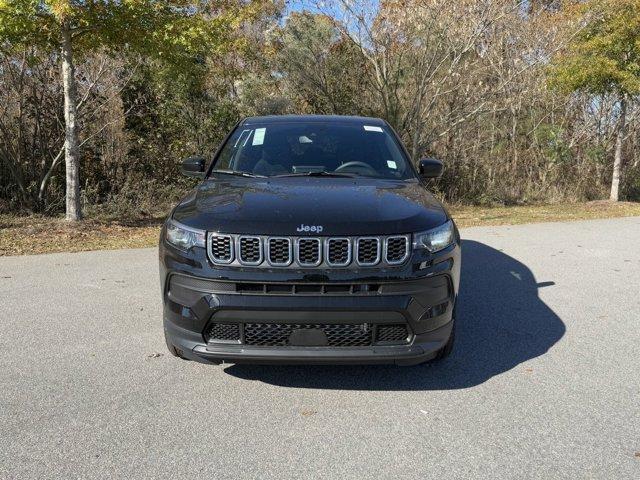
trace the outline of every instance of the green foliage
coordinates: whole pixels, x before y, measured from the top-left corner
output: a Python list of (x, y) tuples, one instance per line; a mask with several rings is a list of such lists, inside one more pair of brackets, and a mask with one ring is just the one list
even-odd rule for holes
[(608, 93), (631, 96), (640, 93), (640, 0), (592, 0), (578, 7), (578, 12), (582, 17), (580, 28), (568, 51), (558, 57), (551, 71), (551, 84), (567, 92), (579, 90), (594, 94), (602, 95)]
[(544, 124), (536, 128), (534, 134), (536, 143), (539, 145), (544, 156), (551, 162), (555, 164), (566, 163), (570, 162), (572, 158), (571, 150), (563, 138), (563, 130), (560, 126), (549, 124)]
[(601, 145), (595, 145), (593, 146), (589, 146), (585, 149), (584, 154), (585, 158), (590, 162), (597, 165), (604, 165), (608, 163), (607, 159), (607, 155), (606, 148)]
[(217, 73), (201, 64), (194, 63), (190, 75), (175, 75), (171, 69), (163, 69), (153, 62), (147, 62), (137, 67), (135, 76), (126, 86), (123, 92), (124, 107), (132, 110), (132, 114), (127, 117), (125, 127), (129, 133), (131, 141), (129, 156), (133, 159), (145, 159), (143, 168), (139, 163), (136, 168), (142, 168), (141, 173), (169, 182), (179, 176), (178, 167), (180, 161), (186, 156), (211, 152), (215, 150), (216, 143), (221, 141), (238, 118), (238, 113), (233, 102), (216, 91), (216, 86), (207, 83), (207, 78)]
[[(207, 2), (203, 9), (200, 3), (187, 1), (137, 0), (90, 2), (74, 0), (0, 0), (0, 40), (14, 48), (36, 45), (56, 49), (61, 45), (61, 29), (69, 29), (72, 35), (74, 51), (78, 54), (94, 51), (98, 49), (135, 51), (149, 57), (163, 59), (177, 65), (189, 61), (193, 56), (222, 51), (229, 46), (234, 29), (247, 15), (240, 4)], [(222, 10), (216, 7), (229, 6), (232, 7)], [(218, 10), (216, 15), (210, 14)]]
[(289, 91), (306, 106), (306, 110), (314, 113), (337, 114), (346, 114), (363, 113), (366, 107), (363, 103), (363, 92), (367, 89), (361, 74), (363, 70), (363, 59), (357, 47), (337, 30), (329, 17), (305, 12), (292, 14), (284, 27), (280, 30), (278, 40), (278, 50), (275, 58), (276, 64), (287, 86), (296, 86)]

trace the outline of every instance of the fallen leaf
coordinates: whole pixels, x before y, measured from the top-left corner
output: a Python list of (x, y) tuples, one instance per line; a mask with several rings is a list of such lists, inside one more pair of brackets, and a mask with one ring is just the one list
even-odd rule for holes
[(301, 412), (302, 416), (310, 416), (315, 414), (318, 412), (311, 410), (304, 410)]

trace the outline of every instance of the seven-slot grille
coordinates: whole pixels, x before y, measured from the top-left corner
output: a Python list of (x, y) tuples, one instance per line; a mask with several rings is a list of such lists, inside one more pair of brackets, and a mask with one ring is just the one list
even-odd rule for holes
[(275, 237), (210, 233), (208, 237), (208, 251), (210, 260), (215, 264), (236, 264), (249, 266), (298, 267), (320, 267), (343, 268), (352, 265), (362, 267), (380, 265), (402, 265), (410, 255), (410, 235), (355, 237)]

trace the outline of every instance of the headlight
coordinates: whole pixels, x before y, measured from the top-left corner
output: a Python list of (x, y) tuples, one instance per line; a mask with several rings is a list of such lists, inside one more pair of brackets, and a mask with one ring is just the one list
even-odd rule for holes
[(447, 247), (453, 243), (455, 236), (453, 222), (449, 221), (444, 224), (436, 228), (423, 232), (418, 233), (414, 235), (414, 249), (426, 249), (433, 254)]
[(166, 233), (166, 238), (167, 242), (180, 249), (186, 251), (196, 246), (205, 248), (205, 232), (203, 231), (187, 227), (179, 223), (172, 220), (169, 220), (167, 224)]

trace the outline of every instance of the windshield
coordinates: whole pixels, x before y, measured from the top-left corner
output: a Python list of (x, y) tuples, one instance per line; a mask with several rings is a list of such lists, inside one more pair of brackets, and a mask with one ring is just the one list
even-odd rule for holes
[(362, 124), (318, 123), (275, 123), (255, 124), (238, 127), (225, 144), (214, 166), (213, 171), (235, 172), (267, 177), (299, 175), (320, 176), (356, 176), (392, 179), (406, 179), (415, 177), (392, 133), (385, 127)]

